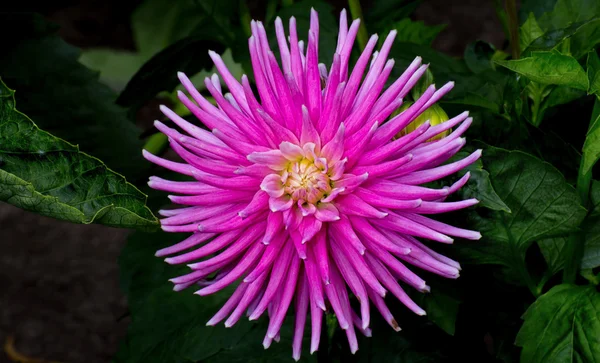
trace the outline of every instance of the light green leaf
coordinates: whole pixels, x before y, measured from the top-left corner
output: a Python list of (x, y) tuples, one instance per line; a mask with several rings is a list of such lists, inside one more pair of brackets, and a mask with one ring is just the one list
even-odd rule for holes
[(501, 61), (496, 61), (496, 63), (526, 77), (535, 82), (546, 85), (562, 85), (584, 90), (588, 89), (589, 82), (586, 74), (575, 58), (553, 52), (532, 52), (531, 56), (517, 60)]
[(414, 21), (409, 18), (405, 18), (400, 21), (396, 22), (392, 25), (392, 28), (398, 31), (395, 41), (412, 43), (430, 46), (440, 32), (445, 29), (446, 25), (441, 25), (431, 26), (425, 25), (425, 23), (421, 21)]
[(533, 13), (529, 13), (528, 17), (524, 24), (520, 27), (519, 32), (520, 49), (523, 51), (536, 39), (542, 36), (545, 32), (539, 26)]
[(593, 286), (579, 286), (564, 284), (555, 287), (539, 298), (529, 308), (523, 317), (525, 321), (517, 336), (515, 345), (523, 347), (521, 354), (521, 361), (530, 363), (575, 362), (594, 362), (600, 360), (600, 299), (600, 295)]
[(474, 263), (483, 264), (498, 264), (513, 268), (523, 268), (525, 252), (533, 241), (565, 235), (576, 230), (587, 212), (581, 205), (575, 189), (567, 183), (561, 173), (551, 165), (521, 151), (509, 151), (488, 146), (483, 153), (483, 162), (489, 172), (493, 188), (512, 212), (495, 211), (481, 216), (473, 211), (471, 215), (473, 227), (481, 232), (483, 237), (479, 242), (470, 244), (465, 247), (465, 256)]
[(596, 94), (597, 97), (600, 97), (600, 59), (598, 56), (597, 51), (593, 50), (588, 53), (587, 64), (587, 74), (589, 81), (589, 87), (588, 94)]
[(0, 81), (0, 199), (21, 208), (47, 216), (78, 223), (98, 223), (116, 227), (150, 229), (158, 226), (157, 220), (145, 204), (146, 196), (132, 185), (126, 182), (125, 178), (109, 169), (99, 160), (80, 152), (78, 147), (39, 129), (27, 116), (16, 110), (13, 92)]

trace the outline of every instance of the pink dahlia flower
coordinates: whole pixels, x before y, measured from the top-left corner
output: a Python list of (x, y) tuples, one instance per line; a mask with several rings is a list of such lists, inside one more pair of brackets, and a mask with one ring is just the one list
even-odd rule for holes
[[(457, 210), (477, 204), (475, 199), (453, 202), (443, 201), (467, 182), (468, 173), (453, 185), (439, 189), (418, 186), (455, 173), (480, 158), (480, 150), (459, 161), (443, 164), (466, 144), (461, 136), (472, 122), (466, 112), (433, 127), (426, 122), (402, 137), (395, 136), (452, 88), (451, 82), (436, 90), (432, 84), (407, 110), (388, 120), (427, 68), (419, 57), (384, 91), (395, 61), (387, 59), (396, 31), (391, 32), (378, 52), (374, 52), (377, 36), (372, 36), (351, 72), (348, 63), (360, 22), (356, 19), (348, 28), (346, 14), (342, 11), (337, 45), (331, 67), (318, 63), (318, 17), (313, 9), (307, 45), (298, 40), (295, 18), (290, 18), (288, 38), (280, 19), (275, 22), (280, 60), (272, 52), (262, 23), (252, 21), (249, 45), (258, 99), (245, 75), (238, 83), (217, 54), (209, 52), (229, 92), (224, 94), (217, 74), (204, 81), (217, 106), (207, 101), (183, 73), (178, 76), (193, 101), (181, 91), (178, 98), (212, 133), (189, 123), (164, 106), (160, 109), (182, 132), (157, 121), (154, 125), (169, 138), (171, 147), (185, 162), (168, 161), (144, 151), (146, 159), (173, 171), (192, 177), (196, 181), (178, 182), (152, 177), (149, 184), (152, 188), (172, 192), (171, 201), (187, 207), (163, 211), (162, 227), (165, 231), (194, 233), (182, 242), (157, 252), (157, 256), (176, 255), (165, 259), (170, 264), (188, 263), (192, 273), (172, 279), (177, 291), (194, 285), (202, 287), (195, 293), (204, 297), (237, 282), (233, 295), (207, 324), (212, 326), (224, 320), (227, 327), (234, 325), (245, 312), (252, 321), (266, 313), (270, 318), (263, 344), (266, 349), (278, 336), (281, 325), (292, 303), (295, 316), (293, 357), (299, 360), (302, 340), (309, 309), (312, 329), (311, 353), (318, 349), (323, 312), (333, 312), (347, 336), (352, 353), (357, 350), (356, 330), (369, 337), (370, 307), (372, 303), (394, 330), (401, 330), (383, 300), (388, 291), (419, 316), (426, 313), (410, 299), (399, 282), (423, 292), (430, 291), (424, 280), (407, 268), (406, 263), (448, 278), (458, 278), (461, 265), (427, 247), (416, 237), (448, 244), (456, 237), (479, 240), (480, 233), (447, 225), (425, 216)], [(349, 291), (358, 299), (359, 311), (352, 310)], [(453, 128), (453, 132), (439, 141), (432, 138)]]

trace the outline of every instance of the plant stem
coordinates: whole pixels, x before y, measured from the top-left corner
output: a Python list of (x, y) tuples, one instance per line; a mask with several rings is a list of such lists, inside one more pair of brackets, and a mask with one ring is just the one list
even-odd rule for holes
[(516, 0), (506, 0), (505, 7), (506, 5), (506, 11), (508, 18), (508, 22), (510, 37), (510, 42), (512, 54), (512, 59), (519, 59), (520, 55), (519, 29), (519, 23), (517, 15)]
[(293, 5), (293, 0), (282, 0), (282, 3), (283, 7), (287, 7), (288, 6)]
[(369, 38), (365, 23), (365, 21), (362, 13), (362, 9), (360, 4), (360, 0), (348, 0), (349, 7), (351, 15), (353, 19), (360, 19), (361, 22), (359, 28), (357, 36), (357, 40), (361, 51), (364, 50)]

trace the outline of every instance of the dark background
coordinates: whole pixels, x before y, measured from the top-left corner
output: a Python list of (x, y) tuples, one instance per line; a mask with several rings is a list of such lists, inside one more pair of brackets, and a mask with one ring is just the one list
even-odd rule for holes
[[(0, 258), (0, 342), (4, 345), (9, 336), (14, 337), (16, 350), (23, 354), (47, 361), (74, 362), (108, 362), (117, 350), (119, 339), (124, 336), (128, 324), (126, 300), (119, 288), (117, 260), (129, 231), (94, 225), (76, 225), (36, 215), (0, 202), (0, 241), (3, 249)], [(133, 46), (129, 24), (130, 14), (140, 1), (89, 1), (50, 2), (42, 12), (49, 19), (61, 27), (59, 33), (66, 41), (81, 48), (106, 46), (130, 50)], [(503, 31), (494, 11), (492, 0), (423, 0), (412, 18), (432, 25), (448, 24), (432, 46), (450, 55), (460, 56), (467, 43), (480, 39), (491, 43), (500, 48), (505, 48)], [(331, 1), (338, 9), (345, 5), (345, 1)], [(147, 112), (139, 112), (139, 122), (145, 121)], [(2, 351), (0, 362), (10, 361)], [(153, 112), (152, 106), (147, 106), (145, 111)], [(368, 6), (368, 2), (363, 1), (363, 6)]]

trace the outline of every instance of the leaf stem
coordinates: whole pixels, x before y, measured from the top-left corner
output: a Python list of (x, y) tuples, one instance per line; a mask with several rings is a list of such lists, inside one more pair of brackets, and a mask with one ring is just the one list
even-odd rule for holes
[(506, 0), (505, 6), (508, 19), (508, 23), (510, 36), (510, 42), (512, 54), (512, 58), (516, 60), (520, 58), (519, 29), (519, 23), (517, 15), (516, 0)]
[(359, 28), (357, 36), (357, 40), (361, 51), (363, 51), (365, 48), (369, 38), (367, 29), (366, 27), (364, 18), (362, 13), (362, 9), (360, 4), (360, 0), (348, 0), (348, 2), (350, 13), (353, 19), (360, 19), (361, 22)]

